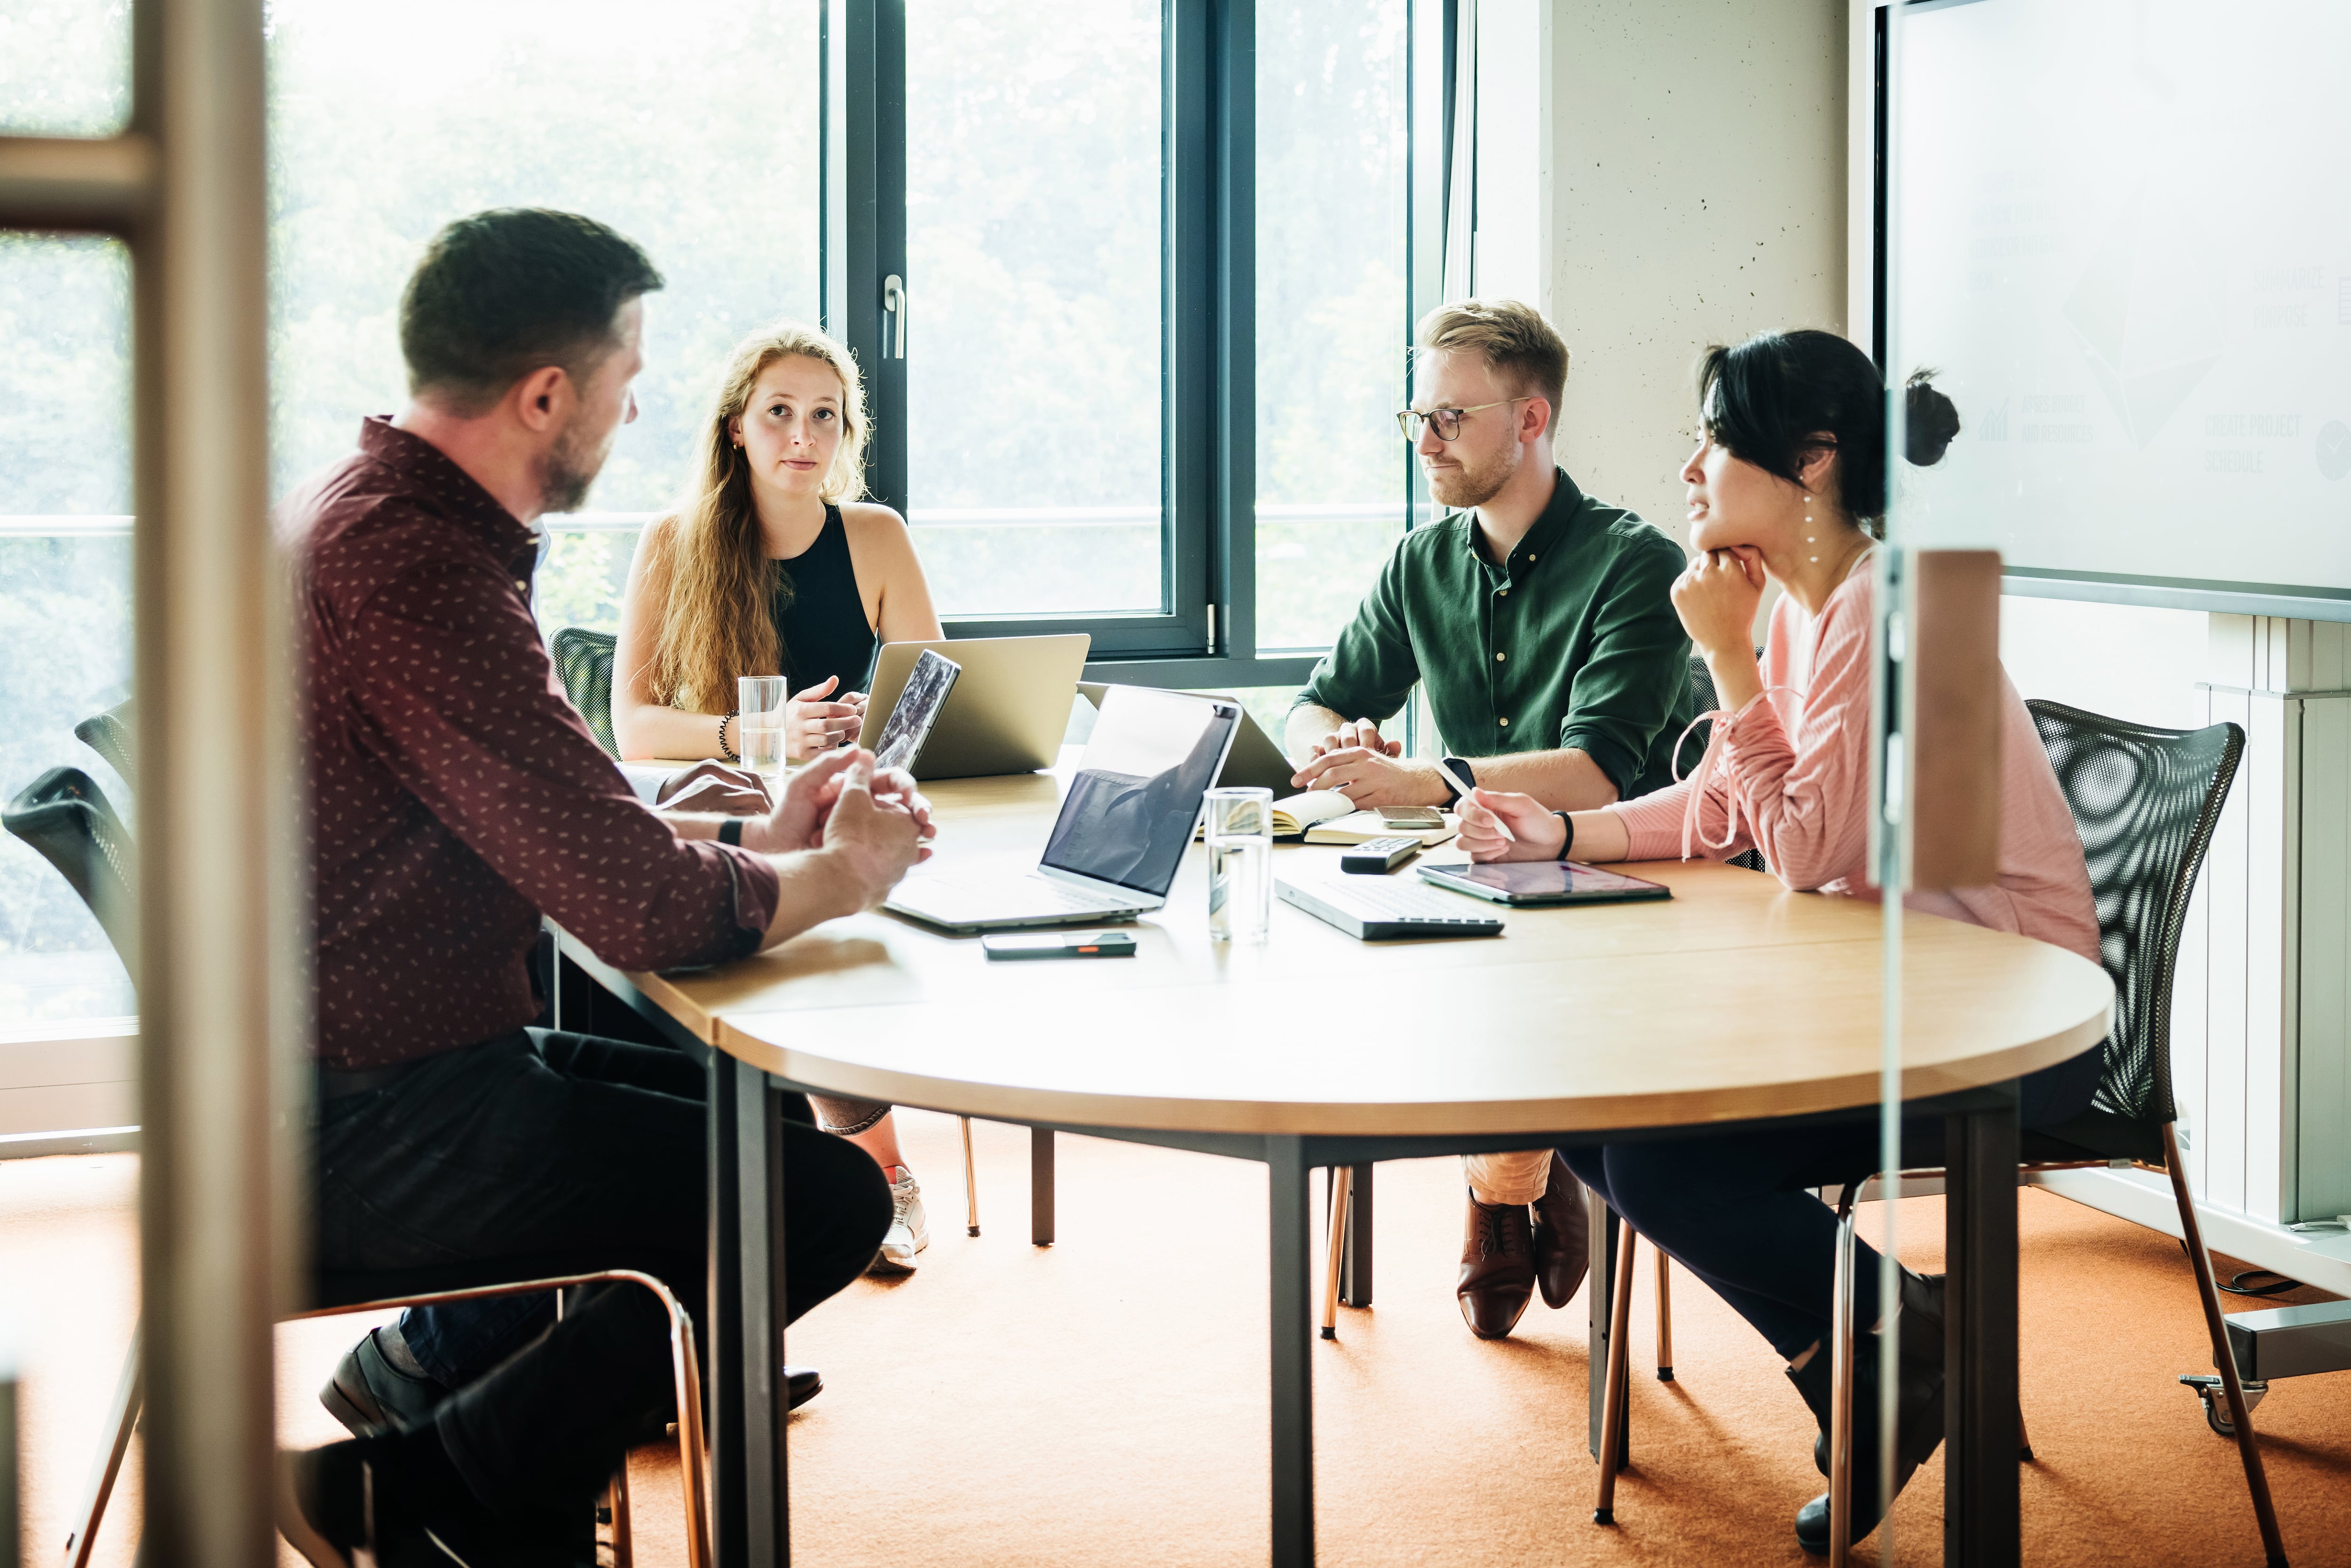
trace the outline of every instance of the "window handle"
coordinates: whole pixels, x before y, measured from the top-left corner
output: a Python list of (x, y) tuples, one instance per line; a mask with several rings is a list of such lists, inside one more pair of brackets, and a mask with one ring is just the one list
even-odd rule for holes
[(883, 288), (883, 309), (889, 319), (885, 334), (883, 358), (905, 359), (909, 296), (900, 275), (893, 274), (884, 278)]

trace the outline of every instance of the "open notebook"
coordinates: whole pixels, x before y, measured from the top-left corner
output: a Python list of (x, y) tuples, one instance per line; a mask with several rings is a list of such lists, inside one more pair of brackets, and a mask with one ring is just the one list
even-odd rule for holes
[(1442, 827), (1421, 829), (1390, 826), (1375, 810), (1358, 810), (1345, 795), (1336, 790), (1317, 790), (1287, 797), (1272, 803), (1272, 832), (1277, 839), (1300, 837), (1311, 844), (1354, 844), (1383, 837), (1412, 837), (1426, 846), (1450, 839), (1457, 831), (1458, 821), (1448, 814)]

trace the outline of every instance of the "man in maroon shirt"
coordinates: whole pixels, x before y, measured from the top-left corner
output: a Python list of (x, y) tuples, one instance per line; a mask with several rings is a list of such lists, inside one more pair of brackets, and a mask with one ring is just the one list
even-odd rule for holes
[[(838, 751), (796, 774), (770, 811), (748, 820), (663, 819), (643, 805), (560, 693), (529, 607), (538, 516), (578, 507), (633, 404), (644, 298), (662, 279), (634, 245), (598, 223), (569, 214), (508, 209), (461, 219), (436, 235), (402, 297), (400, 326), (413, 399), (398, 419), (365, 421), (357, 451), (290, 500), (285, 516), (306, 634), (304, 716), (313, 797), (318, 1047), (316, 1266), (341, 1278), (412, 1270), (477, 1272), (483, 1281), (610, 1268), (639, 1268), (664, 1281), (699, 1318), (705, 1284), (704, 1073), (689, 1056), (659, 1047), (525, 1030), (540, 1010), (528, 964), (544, 912), (613, 964), (652, 969), (727, 961), (875, 902), (927, 851), (928, 811), (905, 775), (875, 771), (870, 753)], [(647, 1291), (619, 1286), (597, 1292), (498, 1364), (471, 1367), (452, 1392), (369, 1339), (371, 1376), (345, 1386), (359, 1439), (288, 1458), (285, 1533), (313, 1563), (343, 1564), (365, 1548), (381, 1563), (592, 1563), (592, 1498), (634, 1434), (670, 1416), (666, 1321)], [(785, 1126), (788, 1313), (801, 1314), (863, 1270), (891, 1220), (890, 1195), (870, 1158), (810, 1125)], [(432, 1396), (403, 1406), (373, 1397), (378, 1374)]]

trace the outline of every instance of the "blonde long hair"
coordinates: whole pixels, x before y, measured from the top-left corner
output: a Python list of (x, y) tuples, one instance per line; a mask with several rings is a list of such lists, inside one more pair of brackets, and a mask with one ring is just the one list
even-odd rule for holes
[(818, 493), (830, 505), (864, 494), (863, 456), (870, 431), (858, 363), (844, 345), (814, 327), (786, 320), (760, 329), (740, 341), (730, 354), (702, 433), (698, 483), (692, 501), (654, 524), (648, 576), (667, 582), (649, 679), (654, 699), (692, 712), (733, 712), (737, 675), (785, 672), (769, 600), (782, 573), (766, 558), (746, 454), (734, 444), (732, 423), (745, 413), (761, 373), (777, 360), (801, 355), (831, 367), (841, 383), (842, 438)]

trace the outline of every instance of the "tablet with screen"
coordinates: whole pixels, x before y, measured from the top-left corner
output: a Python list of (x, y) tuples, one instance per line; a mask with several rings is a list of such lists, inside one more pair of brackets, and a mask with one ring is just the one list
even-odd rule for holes
[(1420, 877), (1437, 886), (1516, 906), (1644, 901), (1671, 898), (1667, 886), (1581, 862), (1560, 861), (1418, 866)]
[(960, 674), (960, 664), (927, 648), (920, 653), (873, 747), (878, 768), (912, 768)]

